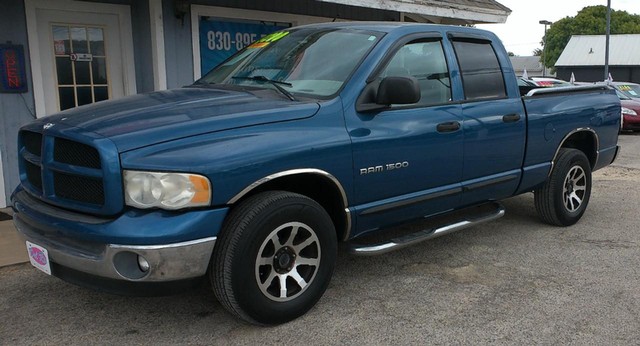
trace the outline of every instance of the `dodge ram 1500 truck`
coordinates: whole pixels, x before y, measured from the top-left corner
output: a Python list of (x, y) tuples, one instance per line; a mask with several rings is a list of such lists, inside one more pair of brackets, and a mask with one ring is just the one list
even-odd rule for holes
[[(565, 227), (576, 223), (584, 213), (591, 194), (591, 173), (615, 160), (621, 108), (614, 91), (605, 86), (534, 89), (522, 96), (505, 49), (493, 33), (472, 28), (402, 23), (332, 23), (291, 28), (266, 36), (233, 55), (191, 86), (92, 104), (45, 117), (23, 127), (19, 134), (19, 163), (21, 183), (12, 195), (15, 225), (25, 240), (33, 266), (64, 280), (109, 291), (153, 293), (160, 285), (178, 286), (207, 277), (219, 302), (234, 315), (256, 324), (278, 324), (301, 316), (321, 298), (333, 274), (338, 242), (347, 241), (349, 252), (361, 255), (379, 254), (502, 216), (505, 210), (497, 200), (534, 191), (536, 210), (545, 222)], [(432, 226), (393, 236), (387, 230), (418, 219)]]

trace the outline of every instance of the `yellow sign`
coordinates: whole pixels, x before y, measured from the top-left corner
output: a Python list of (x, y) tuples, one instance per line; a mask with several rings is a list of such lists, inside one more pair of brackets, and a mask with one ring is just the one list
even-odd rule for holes
[(289, 31), (279, 31), (281, 32), (276, 32), (268, 35), (258, 40), (254, 43), (249, 46), (248, 48), (261, 48), (265, 47), (271, 43), (277, 41), (281, 39), (289, 34)]

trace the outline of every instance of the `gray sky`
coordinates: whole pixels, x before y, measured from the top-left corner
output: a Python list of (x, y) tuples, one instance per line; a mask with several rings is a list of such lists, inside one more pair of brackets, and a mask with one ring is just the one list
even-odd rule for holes
[[(607, 5), (607, 0), (539, 0), (535, 1), (517, 0), (496, 0), (512, 10), (505, 24), (490, 24), (478, 25), (476, 27), (495, 32), (502, 41), (507, 50), (522, 56), (532, 55), (533, 50), (541, 47), (540, 42), (544, 34), (544, 25), (539, 24), (540, 19), (554, 22), (568, 16), (575, 16), (583, 7), (597, 5)], [(611, 7), (615, 10), (624, 10), (633, 14), (640, 14), (640, 0), (611, 0)]]

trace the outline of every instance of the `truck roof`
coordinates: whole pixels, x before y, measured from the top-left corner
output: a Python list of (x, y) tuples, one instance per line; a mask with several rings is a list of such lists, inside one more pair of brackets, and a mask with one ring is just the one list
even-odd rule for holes
[(310, 24), (296, 27), (297, 28), (307, 28), (311, 27), (324, 28), (348, 28), (352, 29), (376, 31), (388, 33), (395, 31), (414, 31), (420, 28), (431, 31), (447, 31), (470, 32), (488, 34), (489, 37), (496, 37), (492, 32), (480, 29), (459, 26), (423, 23), (403, 22), (365, 21), (359, 22), (334, 22)]

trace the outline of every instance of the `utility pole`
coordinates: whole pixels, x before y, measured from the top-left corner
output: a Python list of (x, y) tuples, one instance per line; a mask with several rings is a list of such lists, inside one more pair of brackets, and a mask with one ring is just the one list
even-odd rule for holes
[(543, 75), (541, 76), (545, 77), (546, 69), (545, 61), (546, 41), (547, 30), (547, 26), (552, 24), (553, 23), (547, 20), (540, 20), (539, 23), (544, 25), (544, 33), (543, 42), (542, 59)]
[(610, 34), (610, 30), (611, 8), (611, 0), (608, 0), (607, 3), (606, 27), (606, 39), (605, 56), (605, 60), (604, 79), (605, 81), (609, 79), (609, 54)]

